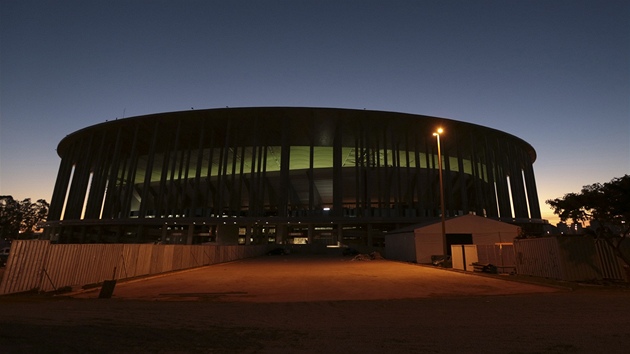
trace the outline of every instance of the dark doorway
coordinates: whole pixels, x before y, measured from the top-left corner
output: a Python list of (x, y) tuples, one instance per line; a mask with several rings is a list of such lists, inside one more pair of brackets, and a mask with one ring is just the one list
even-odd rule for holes
[(451, 245), (466, 244), (473, 244), (472, 234), (446, 234), (446, 238), (447, 254), (451, 256)]

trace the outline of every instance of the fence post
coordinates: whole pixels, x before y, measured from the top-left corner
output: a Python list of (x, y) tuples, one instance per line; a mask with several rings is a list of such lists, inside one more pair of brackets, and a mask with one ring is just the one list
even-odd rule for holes
[[(55, 292), (57, 291), (57, 289), (55, 285), (49, 275), (45, 268), (42, 268), (42, 272), (46, 277), (49, 281)], [(41, 285), (40, 288), (39, 287), (38, 292), (41, 288)]]

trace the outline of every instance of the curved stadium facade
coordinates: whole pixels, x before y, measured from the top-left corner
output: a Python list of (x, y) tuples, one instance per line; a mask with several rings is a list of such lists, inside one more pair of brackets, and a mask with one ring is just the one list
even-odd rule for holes
[(528, 143), (512, 135), (487, 127), (435, 117), (378, 111), (318, 108), (276, 108), (269, 107), (196, 110), (148, 115), (106, 122), (74, 132), (63, 139), (57, 149), (61, 162), (51, 202), (46, 232), (51, 241), (63, 243), (148, 242), (191, 244), (214, 242), (221, 244), (310, 243), (327, 245), (346, 244), (382, 246), (385, 233), (394, 229), (438, 219), (441, 215), (437, 144), (433, 133), (439, 126), (444, 129), (441, 141), (446, 217), (473, 214), (515, 223), (526, 223), (541, 220), (533, 168), (537, 153)]

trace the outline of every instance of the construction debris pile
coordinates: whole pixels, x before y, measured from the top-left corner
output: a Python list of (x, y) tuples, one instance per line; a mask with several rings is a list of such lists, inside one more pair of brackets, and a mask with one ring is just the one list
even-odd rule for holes
[(375, 251), (368, 254), (359, 254), (355, 256), (352, 260), (355, 261), (367, 261), (383, 259), (382, 255), (378, 252)]

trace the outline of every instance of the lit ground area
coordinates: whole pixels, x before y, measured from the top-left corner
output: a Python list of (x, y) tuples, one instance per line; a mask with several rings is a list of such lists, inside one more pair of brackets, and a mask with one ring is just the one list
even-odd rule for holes
[[(364, 261), (352, 261), (353, 257), (285, 255), (262, 257), (206, 267), (136, 282), (122, 283), (115, 287), (114, 298), (131, 299), (175, 300), (205, 300), (239, 302), (298, 302), (397, 299), (454, 296), (498, 295), (555, 292), (559, 289), (516, 282), (510, 282), (487, 277), (483, 277), (440, 269), (384, 260)], [(82, 298), (98, 297), (98, 292), (75, 295)]]
[(217, 265), (117, 285), (112, 299), (97, 299), (98, 292), (89, 292), (66, 297), (9, 296), (0, 298), (0, 353), (69, 352), (135, 353), (140, 352), (183, 353), (536, 353), (626, 353), (630, 345), (630, 292), (618, 288), (582, 287), (572, 291), (384, 260), (358, 262), (338, 257), (303, 257), (290, 255), (264, 257)]

